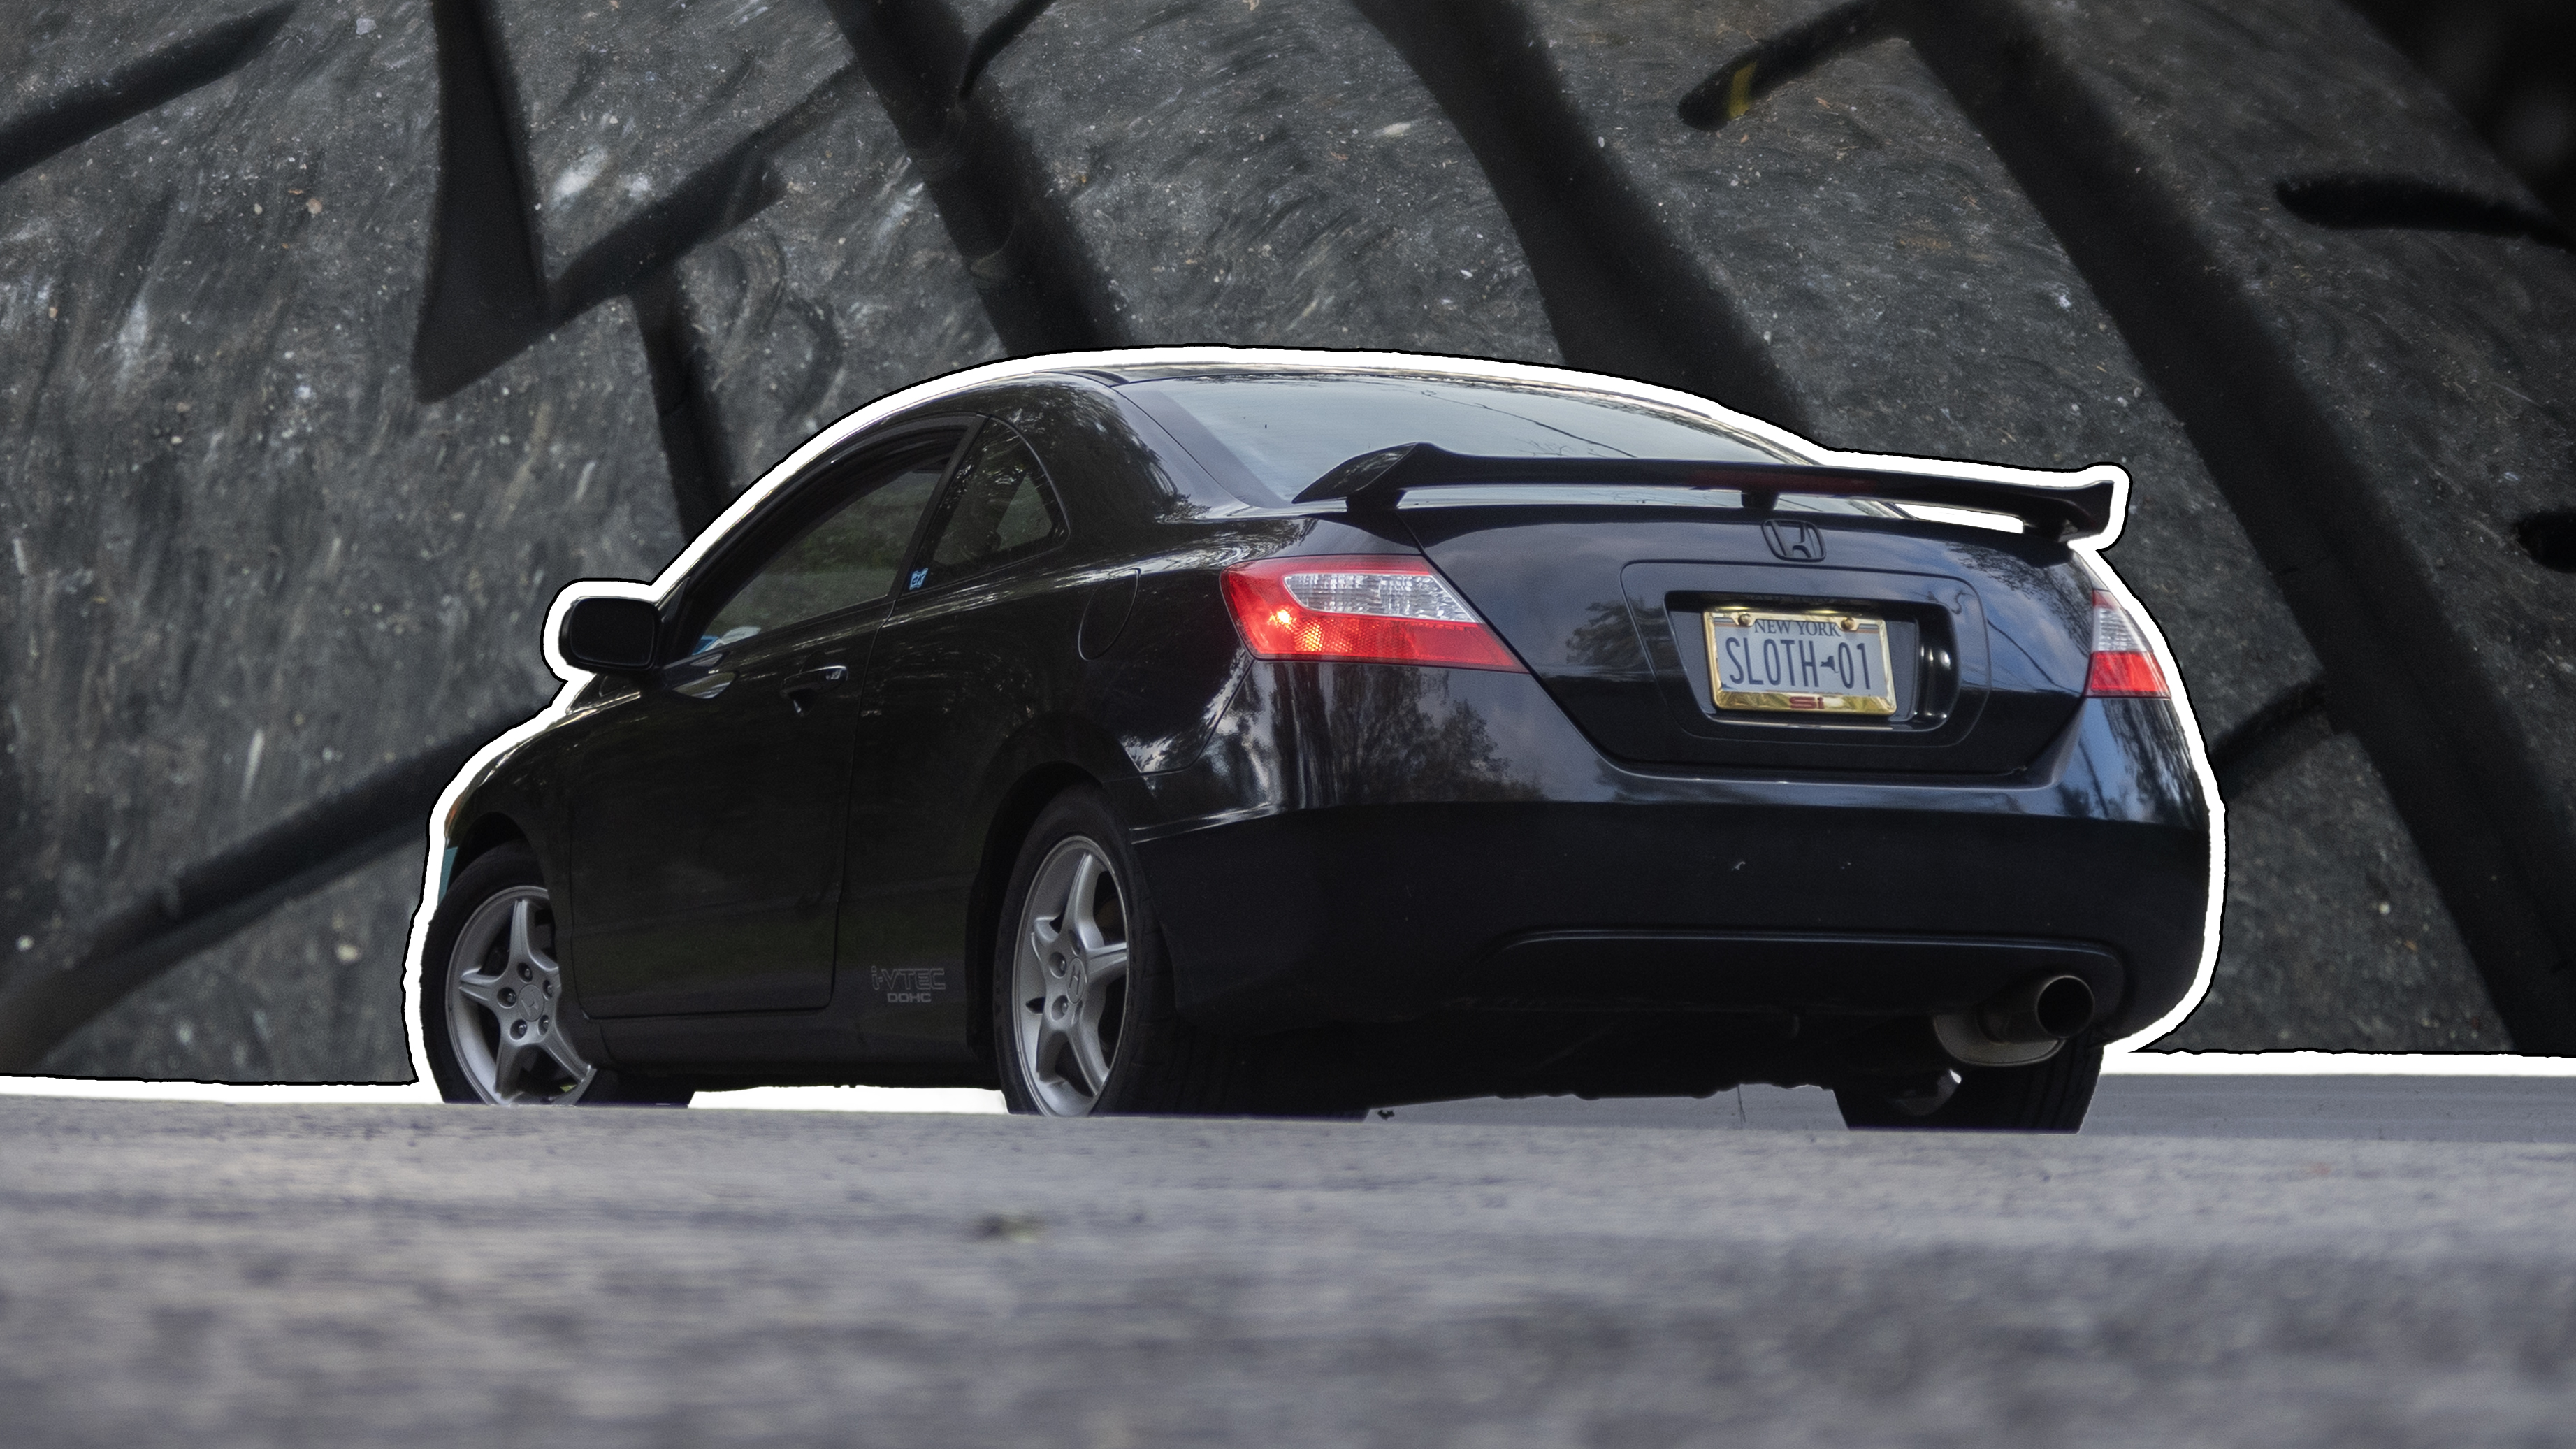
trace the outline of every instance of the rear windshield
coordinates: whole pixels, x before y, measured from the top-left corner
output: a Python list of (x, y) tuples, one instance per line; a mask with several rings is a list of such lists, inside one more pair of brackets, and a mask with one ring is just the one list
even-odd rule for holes
[(1423, 441), (1460, 454), (1518, 457), (1631, 457), (1753, 462), (1795, 461), (1715, 422), (1645, 402), (1565, 388), (1406, 374), (1253, 374), (1137, 382), (1122, 389), (1175, 435), (1200, 463), (1255, 503), (1285, 502), (1338, 464), (1368, 451)]

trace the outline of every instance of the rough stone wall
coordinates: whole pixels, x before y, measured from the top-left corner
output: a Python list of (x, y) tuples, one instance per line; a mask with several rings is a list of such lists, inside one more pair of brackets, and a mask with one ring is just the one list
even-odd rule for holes
[(1151, 341), (1351, 345), (1561, 362), (1691, 388), (1840, 447), (2054, 466), (2118, 460), (2138, 481), (2131, 528), (2111, 556), (2175, 643), (2234, 819), (2226, 943), (2212, 995), (2169, 1048), (2576, 1050), (2576, 696), (2576, 266), (2562, 234), (2392, 51), (2330, 0), (2124, 4), (1581, 0), (1058, 0), (331, 0), (39, 3), (0, 84), (0, 700), (0, 1070), (262, 1079), (402, 1079), (399, 967), (428, 795), (466, 751), (549, 694), (535, 624), (568, 579), (649, 576), (735, 492), (824, 422), (903, 384), (1004, 355)]

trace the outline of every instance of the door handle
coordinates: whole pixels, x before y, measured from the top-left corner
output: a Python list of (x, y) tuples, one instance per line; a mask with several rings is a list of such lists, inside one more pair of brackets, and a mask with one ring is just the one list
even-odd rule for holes
[(789, 678), (779, 692), (799, 714), (804, 712), (813, 696), (838, 686), (847, 678), (847, 667), (835, 664), (804, 671)]

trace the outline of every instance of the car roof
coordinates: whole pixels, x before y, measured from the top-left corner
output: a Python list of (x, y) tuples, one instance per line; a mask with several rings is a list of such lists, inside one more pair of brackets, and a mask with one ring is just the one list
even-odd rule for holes
[(1351, 354), (1347, 359), (1310, 356), (1293, 360), (1249, 358), (1237, 361), (1174, 361), (1083, 367), (1056, 374), (1115, 387), (1150, 381), (1363, 376), (1436, 378), (1453, 384), (1507, 387), (1538, 387), (1593, 392), (1606, 397), (1622, 396), (1616, 388), (1568, 375), (1525, 377), (1497, 375), (1491, 365), (1468, 359), (1427, 356), (1392, 360), (1382, 355)]

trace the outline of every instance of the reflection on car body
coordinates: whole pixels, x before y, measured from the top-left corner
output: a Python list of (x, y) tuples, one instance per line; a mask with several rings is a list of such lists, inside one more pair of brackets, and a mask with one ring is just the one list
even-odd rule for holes
[[(773, 1081), (999, 1085), (1019, 1110), (1335, 1112), (1479, 1092), (1703, 1093), (1748, 1080), (1830, 1085), (1856, 1124), (2072, 1128), (2082, 1117), (2103, 1043), (2172, 1016), (2204, 978), (2216, 832), (2185, 704), (2095, 549), (2116, 532), (2126, 479), (1838, 456), (1681, 394), (1552, 370), (1434, 359), (1200, 350), (1024, 360), (902, 394), (826, 432), (745, 497), (651, 589), (578, 585), (556, 609), (567, 697), (468, 771), (446, 806), (444, 893), (422, 939), (422, 1027), (441, 1088), (458, 1101), (684, 1100), (689, 1091)], [(1744, 641), (1816, 636), (1825, 672), (1744, 654)], [(512, 985), (544, 974), (563, 994), (535, 1005)]]

